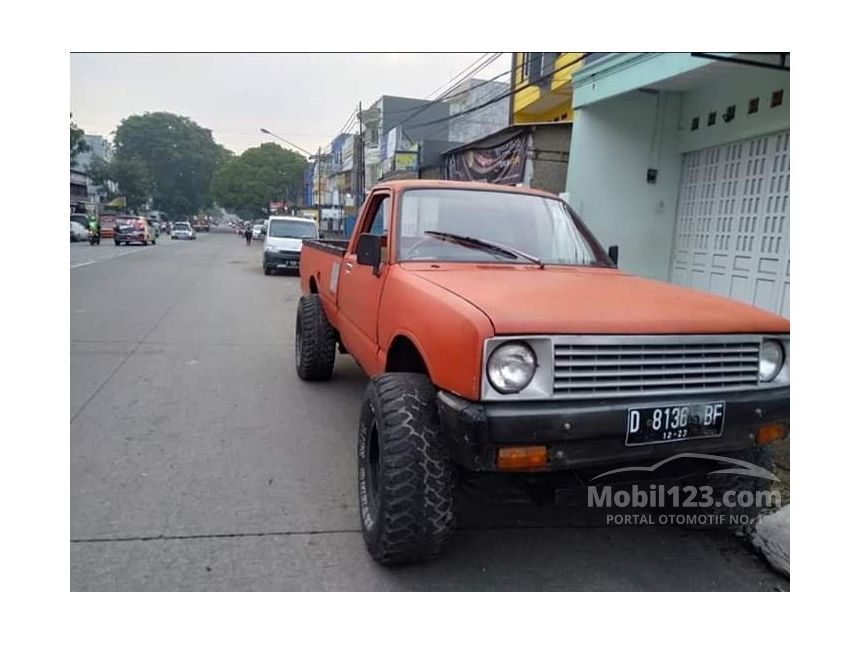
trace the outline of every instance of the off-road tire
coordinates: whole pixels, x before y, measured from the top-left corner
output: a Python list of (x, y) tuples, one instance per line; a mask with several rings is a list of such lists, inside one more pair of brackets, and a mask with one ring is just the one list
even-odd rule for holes
[(443, 438), (436, 405), (436, 390), (425, 375), (409, 373), (386, 373), (372, 378), (366, 389), (359, 427), (358, 452), (358, 483), (360, 518), (364, 540), (371, 555), (378, 563), (393, 565), (430, 559), (439, 555), (450, 540), (455, 528), (454, 505), (454, 470)]
[(336, 334), (326, 317), (319, 294), (307, 294), (300, 298), (297, 309), (295, 349), (296, 368), (299, 378), (308, 381), (328, 380), (332, 373), (335, 358)]
[(272, 274), (272, 270), (271, 269), (268, 265), (264, 265), (263, 270), (264, 268), (264, 273), (267, 277), (268, 276)]

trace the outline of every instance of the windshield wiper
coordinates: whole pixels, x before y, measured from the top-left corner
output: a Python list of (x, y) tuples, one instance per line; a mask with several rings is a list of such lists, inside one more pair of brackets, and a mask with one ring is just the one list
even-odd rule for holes
[(424, 234), (441, 240), (448, 241), (467, 247), (482, 249), (493, 253), (514, 259), (521, 258), (528, 260), (540, 266), (541, 270), (545, 268), (544, 262), (538, 258), (522, 251), (502, 244), (481, 239), (441, 231), (427, 230)]

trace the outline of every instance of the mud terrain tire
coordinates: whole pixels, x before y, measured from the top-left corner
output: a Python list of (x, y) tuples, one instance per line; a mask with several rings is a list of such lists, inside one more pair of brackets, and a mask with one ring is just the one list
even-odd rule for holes
[(307, 381), (327, 380), (331, 376), (334, 364), (336, 344), (336, 334), (326, 317), (319, 294), (307, 294), (300, 298), (297, 309), (296, 326), (295, 351), (296, 370), (300, 378)]
[(426, 560), (438, 556), (450, 540), (454, 531), (454, 472), (443, 438), (436, 405), (436, 390), (425, 375), (409, 373), (386, 373), (372, 378), (366, 389), (359, 427), (358, 452), (358, 485), (360, 518), (364, 540), (371, 555), (377, 562), (390, 565)]

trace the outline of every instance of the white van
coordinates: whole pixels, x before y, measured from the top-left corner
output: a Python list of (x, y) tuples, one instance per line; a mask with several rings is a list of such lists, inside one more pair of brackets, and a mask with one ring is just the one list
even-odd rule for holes
[(263, 267), (265, 275), (270, 275), (275, 269), (289, 269), (298, 270), (299, 264), (299, 257), (304, 239), (318, 240), (319, 236), (318, 228), (314, 220), (300, 217), (282, 216), (270, 216), (265, 228), (266, 236), (264, 241), (263, 260)]

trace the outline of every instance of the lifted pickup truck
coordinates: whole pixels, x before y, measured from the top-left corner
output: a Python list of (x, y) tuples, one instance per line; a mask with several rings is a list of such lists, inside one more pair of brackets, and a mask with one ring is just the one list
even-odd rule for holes
[(300, 258), (301, 296), (296, 319), (296, 369), (302, 380), (326, 380), (331, 376), (337, 347), (351, 355), (371, 378), (366, 391), (358, 430), (358, 492), (362, 530), (370, 555), (384, 564), (426, 559), (439, 553), (454, 532), (454, 472), (518, 472), (530, 478), (555, 472), (656, 460), (687, 452), (725, 455), (769, 466), (765, 445), (789, 431), (789, 321), (733, 300), (622, 273), (617, 267), (617, 246), (607, 253), (564, 201), (543, 192), (485, 184), (418, 180), (378, 184), (367, 197), (350, 241), (305, 242)]

